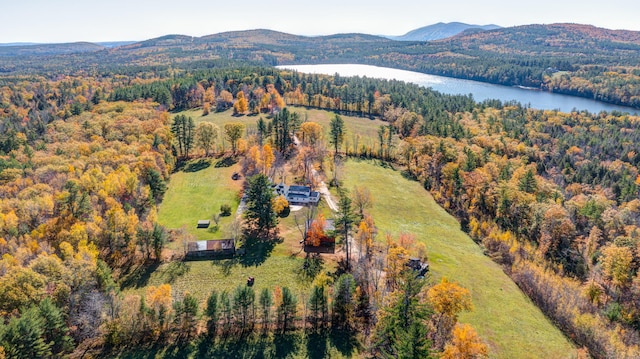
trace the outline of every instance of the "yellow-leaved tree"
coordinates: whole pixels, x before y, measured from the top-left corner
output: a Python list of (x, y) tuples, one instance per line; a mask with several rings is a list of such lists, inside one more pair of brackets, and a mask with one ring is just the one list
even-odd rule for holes
[(449, 282), (444, 276), (440, 283), (430, 288), (427, 293), (427, 297), (436, 314), (432, 317), (432, 323), (435, 329), (432, 333), (432, 339), (435, 350), (442, 350), (446, 342), (448, 342), (451, 336), (451, 332), (457, 321), (458, 314), (463, 311), (469, 311), (473, 310), (470, 291), (454, 282)]
[(272, 205), (273, 209), (276, 213), (276, 214), (280, 215), (289, 207), (289, 203), (285, 197), (281, 195), (274, 199)]
[(248, 102), (244, 95), (244, 91), (239, 91), (236, 95), (236, 101), (233, 106), (234, 110), (234, 114), (245, 114), (248, 110)]
[(601, 262), (604, 273), (607, 277), (611, 279), (611, 283), (615, 286), (619, 288), (623, 287), (629, 284), (631, 277), (631, 266), (633, 259), (633, 255), (631, 249), (627, 247), (619, 247), (614, 244), (605, 247), (601, 250), (602, 254)]

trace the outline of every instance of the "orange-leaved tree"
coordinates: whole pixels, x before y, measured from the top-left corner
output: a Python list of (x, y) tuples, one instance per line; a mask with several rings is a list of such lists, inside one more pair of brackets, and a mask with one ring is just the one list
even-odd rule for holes
[(469, 324), (457, 324), (453, 331), (453, 337), (450, 343), (446, 344), (441, 359), (477, 359), (488, 358), (488, 348), (481, 340), (474, 329)]

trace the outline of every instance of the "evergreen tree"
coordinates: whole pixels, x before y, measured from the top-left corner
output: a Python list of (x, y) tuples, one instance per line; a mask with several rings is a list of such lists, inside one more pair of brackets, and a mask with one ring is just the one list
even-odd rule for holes
[(227, 291), (223, 291), (220, 295), (219, 300), (222, 311), (223, 323), (224, 321), (223, 329), (225, 333), (228, 333), (231, 327), (232, 323), (232, 308), (231, 301), (229, 297), (229, 293)]
[(258, 174), (248, 179), (249, 187), (247, 193), (247, 200), (246, 209), (244, 213), (245, 223), (245, 230), (249, 236), (255, 236), (268, 238), (276, 228), (277, 224), (277, 215), (273, 208), (272, 203), (274, 197), (274, 193), (271, 187), (271, 183), (267, 177), (263, 174)]
[(276, 147), (281, 153), (285, 153), (292, 143), (292, 134), (296, 132), (300, 125), (300, 119), (298, 113), (291, 112), (285, 107), (273, 117), (272, 123), (272, 131), (274, 143)]
[(327, 293), (324, 285), (316, 285), (311, 289), (311, 294), (309, 300), (309, 311), (310, 309), (309, 319), (314, 327), (317, 328), (319, 322), (323, 328), (327, 320), (328, 310), (328, 304)]
[(151, 245), (156, 261), (161, 261), (162, 253), (163, 248), (167, 241), (168, 235), (164, 227), (158, 223), (154, 223), (151, 238)]
[(155, 168), (150, 168), (146, 174), (146, 181), (148, 184), (151, 191), (151, 195), (156, 202), (159, 202), (162, 198), (167, 189), (166, 183), (159, 172)]
[(234, 293), (233, 303), (234, 315), (235, 316), (237, 325), (241, 328), (243, 333), (249, 324), (253, 327), (254, 321), (254, 315), (255, 309), (254, 305), (255, 301), (255, 292), (253, 288), (245, 285), (239, 285), (236, 289)]
[(220, 309), (218, 303), (218, 295), (217, 291), (213, 290), (209, 296), (207, 302), (205, 310), (205, 314), (208, 318), (207, 323), (207, 329), (209, 336), (214, 337), (216, 334), (217, 328), (217, 324), (219, 319), (220, 313)]
[(32, 307), (21, 314), (23, 315), (11, 318), (9, 322), (0, 332), (0, 346), (4, 347), (7, 358), (23, 359), (44, 358), (52, 355), (52, 347), (53, 343), (47, 342), (45, 338), (45, 320), (41, 317), (38, 307)]
[(257, 122), (257, 138), (259, 146), (262, 146), (264, 140), (267, 136), (268, 135), (267, 130), (267, 125), (265, 121), (262, 117), (260, 117)]
[(54, 354), (62, 353), (71, 351), (73, 348), (73, 339), (68, 335), (69, 329), (64, 321), (63, 312), (47, 297), (39, 304), (38, 308), (44, 324), (43, 328), (44, 330), (43, 337), (46, 343), (51, 344), (51, 349)]
[(348, 193), (345, 189), (340, 189), (340, 199), (338, 205), (338, 209), (339, 211), (335, 220), (336, 227), (342, 237), (346, 251), (346, 269), (350, 270), (350, 249), (349, 236), (356, 218), (356, 217), (352, 209), (352, 200), (349, 198)]
[(344, 121), (340, 116), (336, 114), (334, 118), (330, 122), (330, 136), (329, 140), (330, 144), (334, 146), (334, 157), (338, 153), (341, 146), (344, 140), (345, 132), (345, 126)]
[(178, 143), (178, 151), (180, 156), (187, 157), (189, 156), (189, 152), (192, 148), (194, 143), (195, 130), (195, 126), (193, 118), (182, 115), (177, 115), (174, 120), (171, 126), (171, 131), (175, 138)]
[(196, 298), (189, 293), (186, 293), (183, 299), (174, 303), (175, 318), (174, 322), (178, 331), (178, 338), (185, 336), (186, 341), (189, 341), (195, 332), (198, 312), (198, 302)]
[(266, 332), (270, 322), (271, 312), (271, 307), (273, 303), (273, 298), (271, 292), (267, 288), (263, 288), (260, 295), (259, 301), (261, 309), (262, 315), (262, 320), (263, 328)]
[(525, 174), (520, 180), (519, 185), (519, 189), (522, 191), (529, 193), (533, 193), (536, 191), (537, 187), (537, 182), (535, 178), (535, 174), (533, 173), (532, 169), (528, 169)]
[(408, 270), (403, 273), (398, 289), (391, 294), (387, 305), (381, 309), (381, 313), (374, 332), (372, 349), (376, 357), (389, 358), (430, 358), (430, 343), (427, 339), (428, 329), (426, 321), (430, 315), (431, 311), (425, 304), (421, 303), (421, 292), (425, 281), (416, 277), (413, 271)]
[(277, 321), (279, 327), (283, 333), (287, 331), (290, 327), (295, 318), (297, 311), (297, 299), (287, 286), (282, 289), (282, 300), (280, 304), (277, 309)]
[(351, 327), (355, 312), (355, 302), (354, 298), (356, 286), (354, 277), (350, 274), (344, 274), (339, 277), (334, 286), (334, 290), (332, 306), (332, 326), (335, 328), (350, 329)]

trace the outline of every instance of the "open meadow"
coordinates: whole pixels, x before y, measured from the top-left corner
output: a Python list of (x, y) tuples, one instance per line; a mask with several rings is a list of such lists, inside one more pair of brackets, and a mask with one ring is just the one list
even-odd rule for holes
[(382, 242), (386, 231), (396, 236), (402, 232), (413, 233), (418, 241), (425, 242), (433, 280), (438, 282), (441, 277), (446, 277), (470, 290), (475, 310), (468, 313), (461, 313), (459, 321), (472, 325), (488, 345), (492, 358), (575, 358), (575, 349), (569, 341), (520, 290), (498, 265), (482, 253), (481, 248), (459, 229), (459, 223), (435, 202), (431, 195), (416, 182), (404, 178), (400, 172), (375, 164), (379, 162), (350, 160), (345, 164), (344, 186), (349, 189), (357, 185), (368, 187), (375, 199), (371, 212), (379, 231), (378, 240)]

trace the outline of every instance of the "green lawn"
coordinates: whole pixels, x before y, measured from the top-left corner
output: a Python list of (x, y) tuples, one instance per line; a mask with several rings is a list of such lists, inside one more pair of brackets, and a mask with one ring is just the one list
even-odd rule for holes
[[(207, 167), (199, 170), (195, 169), (190, 172), (182, 171), (173, 174), (168, 184), (168, 189), (160, 206), (158, 219), (159, 223), (170, 229), (177, 229), (184, 226), (190, 234), (194, 235), (198, 240), (217, 239), (228, 237), (226, 228), (232, 220), (238, 205), (237, 193), (241, 189), (243, 178), (236, 181), (231, 179), (232, 174), (240, 170), (238, 164), (227, 167), (215, 167), (220, 161), (211, 158)], [(232, 216), (221, 218), (219, 231), (213, 231), (214, 222), (211, 220), (211, 229), (196, 229), (197, 220), (206, 219), (211, 219), (214, 214), (220, 213), (220, 206), (224, 204), (229, 204), (232, 209)], [(185, 167), (189, 170), (189, 166)]]
[(379, 241), (387, 231), (395, 235), (403, 231), (415, 234), (418, 240), (426, 244), (432, 273), (435, 281), (444, 276), (469, 289), (472, 294), (475, 311), (460, 315), (460, 321), (471, 324), (489, 346), (492, 358), (571, 358), (576, 356), (575, 348), (568, 340), (519, 289), (498, 266), (482, 253), (481, 249), (464, 233), (460, 230), (458, 222), (436, 203), (430, 195), (419, 183), (405, 179), (400, 172), (384, 168), (369, 161), (350, 161), (345, 164), (345, 187), (352, 188), (356, 185), (367, 185), (373, 195), (375, 202), (371, 212), (379, 230)]

